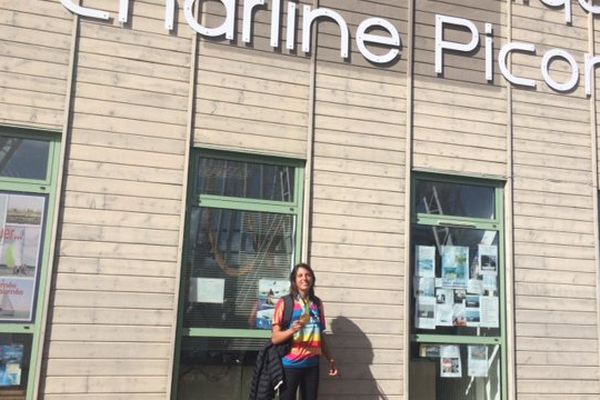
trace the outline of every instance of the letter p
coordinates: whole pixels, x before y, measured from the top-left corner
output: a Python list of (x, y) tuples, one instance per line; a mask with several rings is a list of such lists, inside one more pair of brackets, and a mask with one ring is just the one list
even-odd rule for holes
[[(479, 33), (475, 25), (470, 21), (465, 19), (440, 15), (436, 15), (435, 32), (435, 69), (436, 73), (441, 74), (443, 71), (443, 54), (444, 50), (453, 50), (467, 53), (474, 50), (479, 43)], [(444, 28), (446, 24), (458, 26), (466, 28), (471, 32), (471, 42), (464, 44), (444, 40)]]

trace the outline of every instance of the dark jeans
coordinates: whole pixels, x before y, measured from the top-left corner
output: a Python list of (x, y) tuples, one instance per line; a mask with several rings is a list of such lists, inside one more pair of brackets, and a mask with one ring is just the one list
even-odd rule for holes
[(285, 387), (280, 394), (280, 400), (296, 400), (296, 391), (300, 386), (301, 400), (317, 400), (317, 396), (319, 380), (319, 365), (307, 368), (284, 368), (285, 376)]

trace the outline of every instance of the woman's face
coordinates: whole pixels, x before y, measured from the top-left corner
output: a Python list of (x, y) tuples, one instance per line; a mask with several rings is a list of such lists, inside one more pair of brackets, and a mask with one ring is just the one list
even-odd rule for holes
[(313, 277), (312, 273), (308, 270), (301, 267), (297, 269), (295, 281), (297, 289), (301, 292), (308, 292), (313, 284)]

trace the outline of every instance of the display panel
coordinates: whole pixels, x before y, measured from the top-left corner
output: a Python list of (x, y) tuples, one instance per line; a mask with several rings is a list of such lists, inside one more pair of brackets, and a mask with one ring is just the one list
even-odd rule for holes
[(34, 315), (37, 282), (41, 263), (46, 202), (46, 195), (41, 195), (0, 192), (0, 322), (25, 321), (29, 322), (33, 321)]
[(500, 329), (499, 296), (499, 269), (498, 232), (488, 230), (415, 225), (413, 229), (413, 260), (413, 322), (414, 332), (429, 334), (495, 336), (499, 335)]
[[(411, 350), (411, 381), (421, 383), (411, 385), (410, 400), (497, 400), (501, 398), (501, 353), (499, 345), (416, 343), (412, 343)], [(425, 381), (432, 384), (423, 384)]]
[(32, 335), (26, 334), (18, 334), (0, 333), (0, 398), (8, 398), (18, 400), (25, 399), (25, 395), (27, 387), (27, 383), (29, 372), (29, 364), (31, 353)]
[(196, 207), (191, 213), (186, 261), (185, 266), (189, 269), (184, 323), (185, 327), (252, 329), (261, 329), (270, 330), (275, 305), (278, 299), (289, 292), (289, 274), (294, 258), (294, 216), (282, 214)]

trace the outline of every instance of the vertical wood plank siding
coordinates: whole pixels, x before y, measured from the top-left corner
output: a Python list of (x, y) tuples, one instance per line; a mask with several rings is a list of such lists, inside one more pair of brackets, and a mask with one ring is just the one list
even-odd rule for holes
[(318, 274), (319, 293), (325, 301), (330, 327), (334, 337), (330, 340), (343, 374), (340, 380), (325, 379), (321, 382), (323, 398), (334, 400), (387, 398), (391, 400), (403, 398), (403, 320), (405, 316), (403, 300), (403, 282), (405, 271), (403, 260), (404, 234), (403, 230), (406, 111), (406, 46), (396, 63), (384, 67), (371, 64), (359, 53), (354, 39), (357, 25), (368, 16), (383, 16), (398, 28), (404, 41), (407, 33), (407, 3), (388, 0), (359, 1), (355, 0), (320, 0), (317, 6), (337, 10), (347, 21), (352, 37), (350, 57), (346, 63), (340, 56), (340, 30), (335, 23), (325, 20), (319, 23), (316, 53), (316, 86), (315, 90), (313, 202), (310, 253), (312, 263)]
[[(514, 55), (513, 60), (515, 74), (538, 80), (537, 91), (513, 89), (514, 232), (516, 309), (515, 313), (517, 394), (519, 399), (530, 400), (548, 397), (566, 399), (591, 399), (600, 397), (596, 301), (596, 273), (598, 266), (594, 242), (592, 176), (589, 102), (581, 84), (574, 93), (564, 94), (553, 92), (541, 79), (539, 67), (543, 54), (551, 48), (566, 48), (581, 64), (588, 47), (587, 16), (577, 4), (573, 4), (573, 26), (564, 25), (564, 13), (550, 10), (538, 1), (527, 5), (513, 4), (512, 40), (535, 43), (537, 55)], [(566, 82), (565, 63), (553, 62), (552, 77), (560, 82)]]
[[(168, 393), (173, 322), (177, 311), (176, 276), (185, 162), (191, 60), (197, 60), (193, 130), (193, 146), (304, 159), (312, 148), (309, 260), (318, 274), (318, 292), (325, 302), (333, 349), (344, 376), (340, 379), (322, 379), (322, 400), (410, 400), (404, 392), (404, 320), (409, 317), (403, 288), (410, 269), (405, 253), (406, 169), (503, 178), (514, 184), (514, 255), (515, 329), (516, 391), (518, 400), (591, 400), (600, 398), (600, 372), (598, 326), (598, 257), (594, 234), (594, 179), (591, 135), (598, 131), (590, 117), (590, 100), (584, 93), (583, 58), (590, 45), (588, 16), (574, 0), (572, 25), (565, 25), (563, 10), (548, 7), (537, 0), (513, 0), (509, 16), (507, 0), (415, 0), (414, 43), (408, 42), (408, 3), (391, 0), (300, 0), (295, 52), (285, 49), (286, 1), (283, 5), (280, 49), (270, 48), (270, 8), (259, 7), (254, 16), (252, 44), (244, 44), (241, 37), (242, 1), (238, 1), (235, 41), (200, 38), (198, 54), (192, 54), (192, 30), (187, 26), (179, 0), (176, 30), (168, 32), (163, 28), (164, 0), (131, 1), (129, 24), (117, 23), (118, 1), (84, 0), (83, 5), (110, 11), (114, 20), (104, 22), (82, 17), (78, 36), (71, 119), (62, 205), (40, 397), (49, 400), (164, 400)], [(60, 130), (66, 122), (63, 117), (73, 16), (56, 0), (0, 1), (0, 124)], [(372, 65), (357, 51), (355, 39), (358, 23), (371, 16), (383, 16), (400, 30), (403, 55), (391, 65)], [(467, 18), (479, 28), (481, 45), (473, 54), (446, 53), (442, 77), (434, 71), (435, 14)], [(552, 48), (564, 48), (578, 60), (581, 75), (578, 88), (570, 93), (556, 93), (543, 82), (539, 67), (543, 53)], [(302, 4), (336, 10), (346, 19), (351, 33), (351, 54), (348, 62), (339, 57), (340, 29), (330, 21), (319, 21), (309, 56), (301, 48)], [(496, 57), (510, 32), (511, 40), (536, 44), (537, 55), (516, 53), (511, 57), (513, 74), (537, 80), (535, 91), (514, 86), (510, 105), (506, 80), (500, 75)], [(494, 26), (494, 75), (492, 83), (484, 81), (484, 23)], [(209, 27), (221, 24), (224, 10), (218, 1), (205, 1), (200, 17)], [(569, 79), (566, 64), (553, 62), (551, 76), (561, 83)], [(465, 31), (447, 29), (445, 38), (462, 41), (469, 39)], [(407, 48), (414, 44), (413, 76), (407, 77)], [(407, 165), (406, 141), (412, 133), (413, 165)], [(594, 47), (600, 55), (600, 25), (595, 20)], [(407, 82), (412, 82), (414, 102), (407, 105)], [(413, 109), (411, 133), (406, 128), (408, 110)], [(512, 131), (512, 148), (506, 145)]]

